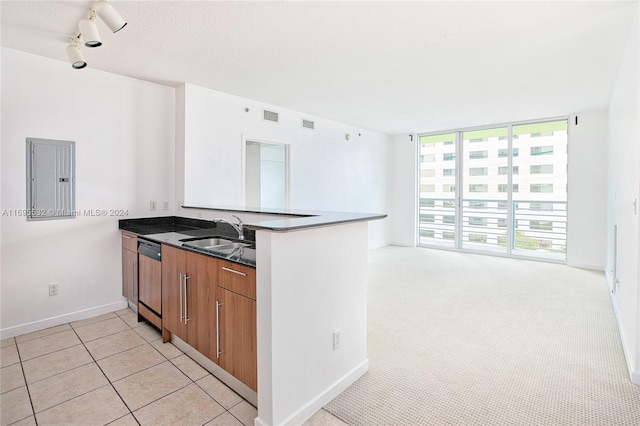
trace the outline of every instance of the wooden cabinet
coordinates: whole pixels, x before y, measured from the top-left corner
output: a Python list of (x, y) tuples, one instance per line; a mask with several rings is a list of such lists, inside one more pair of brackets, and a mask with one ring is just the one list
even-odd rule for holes
[(254, 268), (162, 244), (162, 314), (163, 342), (168, 342), (173, 334), (187, 343), (252, 389), (257, 392), (257, 337), (256, 314), (256, 272)]
[(134, 234), (123, 232), (122, 235), (122, 294), (130, 301), (137, 306), (138, 300), (138, 265), (137, 242), (137, 238)]
[(217, 259), (212, 257), (186, 251), (166, 245), (162, 245), (162, 296), (163, 318), (163, 341), (169, 341), (171, 332), (213, 361), (217, 361), (216, 346), (216, 320), (215, 316)]
[(163, 244), (161, 249), (162, 257), (161, 271), (163, 316), (163, 342), (169, 341), (171, 333), (183, 340), (187, 340), (186, 324), (183, 316), (184, 304), (183, 294), (184, 288), (184, 275), (186, 272), (186, 251), (168, 246)]
[(219, 261), (218, 284), (219, 357), (218, 362), (221, 367), (255, 391), (257, 391), (257, 336), (256, 313), (256, 281), (255, 268), (224, 261)]
[(257, 354), (256, 301), (219, 287), (218, 291), (219, 307), (219, 330), (220, 348), (219, 365), (228, 372), (255, 391), (257, 391)]
[(247, 297), (256, 301), (256, 272), (255, 268), (244, 265), (226, 261), (220, 259), (218, 286)]
[(187, 276), (188, 315), (190, 319), (187, 326), (189, 343), (200, 352), (215, 362), (216, 356), (216, 318), (215, 314), (217, 279), (217, 259), (209, 256), (188, 252), (187, 257)]

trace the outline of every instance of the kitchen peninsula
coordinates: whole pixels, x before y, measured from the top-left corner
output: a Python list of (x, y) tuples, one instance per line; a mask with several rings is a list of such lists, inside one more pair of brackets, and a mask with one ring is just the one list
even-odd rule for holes
[[(257, 400), (258, 416), (254, 422), (259, 425), (300, 424), (354, 382), (368, 370), (367, 345), (367, 257), (368, 221), (386, 218), (384, 214), (345, 213), (231, 208), (208, 206), (183, 206), (181, 212), (185, 217), (163, 219), (167, 225), (186, 220), (201, 223), (212, 222), (194, 217), (234, 219), (232, 215), (238, 216), (244, 223), (245, 232), (255, 233), (256, 298), (257, 311)], [(142, 235), (143, 227), (148, 226), (149, 234), (160, 234), (168, 228), (154, 227), (153, 219), (121, 220), (120, 228)]]

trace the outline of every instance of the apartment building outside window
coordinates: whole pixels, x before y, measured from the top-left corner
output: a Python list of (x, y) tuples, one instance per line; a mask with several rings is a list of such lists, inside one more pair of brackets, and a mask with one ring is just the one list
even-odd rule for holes
[(475, 168), (470, 168), (469, 171), (469, 175), (472, 176), (486, 176), (488, 173), (488, 168), (486, 167), (477, 167)]
[(516, 256), (543, 257), (566, 261), (566, 211), (568, 123), (566, 119), (518, 123), (498, 126), (419, 135), (420, 163), (420, 211), (429, 215), (427, 220), (419, 220), (419, 244), (427, 246), (445, 246), (462, 250), (480, 250)]
[(536, 146), (530, 148), (530, 153), (532, 156), (537, 155), (552, 155), (553, 153), (553, 146)]
[(484, 159), (488, 157), (488, 151), (484, 150), (485, 151), (471, 151), (469, 154), (469, 158), (472, 159)]
[[(498, 175), (507, 175), (508, 171), (508, 167), (504, 166), (505, 167), (498, 167)], [(515, 174), (519, 174), (519, 168), (518, 166), (514, 166), (512, 169), (512, 173)]]
[(544, 165), (531, 165), (530, 168), (530, 174), (553, 174), (553, 164), (548, 164)]

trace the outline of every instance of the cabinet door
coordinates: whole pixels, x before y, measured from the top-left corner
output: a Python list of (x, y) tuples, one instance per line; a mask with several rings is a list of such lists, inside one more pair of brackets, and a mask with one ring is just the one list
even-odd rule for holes
[(138, 281), (139, 295), (139, 301), (160, 315), (162, 314), (161, 305), (161, 262), (140, 254), (138, 262), (139, 277)]
[(162, 302), (163, 316), (162, 320), (163, 330), (163, 341), (166, 342), (170, 337), (167, 331), (174, 334), (183, 340), (187, 340), (186, 326), (183, 321), (184, 313), (184, 288), (183, 283), (186, 272), (186, 251), (162, 244), (161, 280), (162, 284)]
[(137, 304), (138, 300), (137, 296), (138, 292), (138, 265), (137, 260), (138, 256), (137, 252), (133, 252), (123, 248), (122, 253), (122, 295), (135, 304)]
[(219, 309), (218, 307), (220, 350), (219, 365), (235, 377), (255, 391), (257, 391), (257, 358), (256, 301), (219, 287), (218, 291)]
[(217, 270), (218, 260), (212, 257), (191, 252), (187, 252), (187, 259), (187, 306), (186, 311), (188, 319), (187, 326), (187, 342), (201, 353), (217, 363), (216, 350), (216, 326), (215, 309), (217, 281)]

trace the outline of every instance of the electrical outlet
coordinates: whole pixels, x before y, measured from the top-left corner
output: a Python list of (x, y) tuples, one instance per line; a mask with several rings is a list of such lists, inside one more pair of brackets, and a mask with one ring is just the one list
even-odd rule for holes
[(156, 211), (157, 207), (157, 205), (156, 201), (150, 201), (150, 211)]
[(169, 201), (163, 201), (163, 210), (169, 210)]
[(49, 286), (49, 296), (53, 296), (58, 295), (58, 292), (59, 288), (58, 283), (50, 283)]
[(340, 348), (341, 342), (341, 331), (342, 330), (338, 329), (337, 330), (333, 332), (333, 350), (336, 350)]

